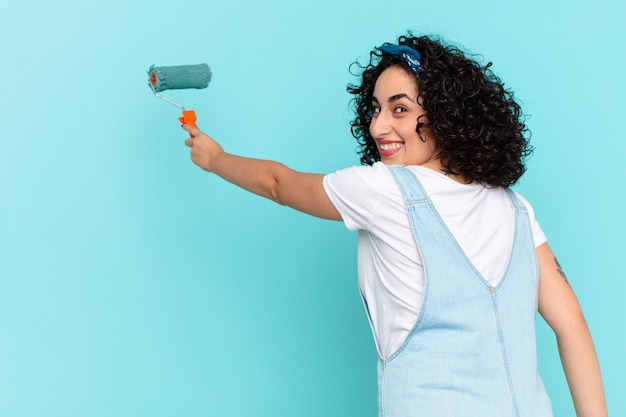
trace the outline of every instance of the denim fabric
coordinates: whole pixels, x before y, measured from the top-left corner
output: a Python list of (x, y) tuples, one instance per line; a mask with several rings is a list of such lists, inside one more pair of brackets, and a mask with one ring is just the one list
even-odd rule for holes
[(401, 348), (385, 361), (379, 360), (378, 371), (379, 393), (379, 417), (552, 417), (551, 404), (537, 369), (535, 329), (538, 295), (538, 264), (528, 215), (523, 204), (510, 192), (516, 213), (516, 230), (506, 272), (497, 287), (491, 287), (470, 262), (442, 220), (414, 174), (403, 166), (392, 166), (391, 171), (403, 194), (414, 235), (424, 262), (425, 276), (425, 292), (422, 310), (414, 328)]

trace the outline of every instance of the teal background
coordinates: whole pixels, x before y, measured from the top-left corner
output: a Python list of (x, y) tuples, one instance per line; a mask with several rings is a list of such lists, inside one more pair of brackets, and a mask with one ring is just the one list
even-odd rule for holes
[[(611, 415), (625, 415), (623, 376), (626, 372), (624, 327), (624, 171), (625, 5), (617, 1), (418, 1), (389, 3), (367, 0), (185, 2), (111, 0), (106, 2), (23, 0), (2, 5), (0, 16), (0, 203), (0, 416), (78, 416), (376, 416), (376, 353), (356, 286), (356, 237), (340, 224), (311, 218), (246, 193), (200, 170), (190, 162), (176, 108), (155, 98), (146, 84), (149, 65), (210, 64), (214, 78), (206, 90), (171, 91), (168, 96), (197, 111), (200, 125), (233, 153), (279, 160), (301, 171), (329, 172), (358, 163), (349, 129), (347, 84), (353, 80), (347, 67), (377, 44), (394, 39), (408, 29), (441, 35), (495, 63), (494, 69), (515, 92), (528, 115), (536, 151), (518, 188), (530, 201), (582, 303), (600, 355)], [(574, 415), (552, 333), (539, 321), (540, 366), (558, 417)]]

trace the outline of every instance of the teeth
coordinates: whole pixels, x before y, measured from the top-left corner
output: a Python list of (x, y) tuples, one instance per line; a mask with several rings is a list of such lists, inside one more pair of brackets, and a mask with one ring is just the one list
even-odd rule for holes
[(388, 151), (393, 151), (399, 149), (401, 146), (402, 148), (402, 143), (392, 143), (388, 144), (381, 144), (380, 146), (381, 150)]

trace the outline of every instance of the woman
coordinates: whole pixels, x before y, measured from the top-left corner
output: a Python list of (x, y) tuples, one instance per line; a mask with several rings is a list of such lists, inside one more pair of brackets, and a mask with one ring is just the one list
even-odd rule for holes
[(561, 357), (578, 416), (603, 416), (607, 414), (600, 371), (593, 343), (578, 302), (544, 236), (527, 201), (509, 189), (524, 172), (524, 159), (530, 152), (520, 108), (489, 69), (467, 58), (460, 50), (427, 37), (409, 36), (399, 37), (397, 44), (384, 44), (370, 53), (370, 62), (362, 68), (361, 83), (347, 88), (355, 97), (355, 117), (351, 130), (359, 143), (362, 166), (341, 170), (329, 175), (299, 173), (277, 162), (251, 159), (228, 154), (211, 137), (188, 125), (182, 127), (192, 135), (185, 143), (191, 147), (191, 159), (202, 168), (252, 192), (311, 215), (344, 222), (350, 230), (359, 230), (359, 285), (379, 352), (379, 416), (417, 416), (552, 416), (551, 405), (537, 371), (534, 323), (537, 309), (556, 333)]

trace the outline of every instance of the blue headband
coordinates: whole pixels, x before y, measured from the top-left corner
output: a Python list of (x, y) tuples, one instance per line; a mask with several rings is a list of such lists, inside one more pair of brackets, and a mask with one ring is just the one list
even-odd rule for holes
[(382, 45), (375, 48), (389, 54), (402, 57), (409, 66), (415, 73), (418, 77), (422, 71), (421, 60), (421, 56), (419, 52), (412, 48), (408, 46), (404, 45), (397, 45), (386, 43)]

